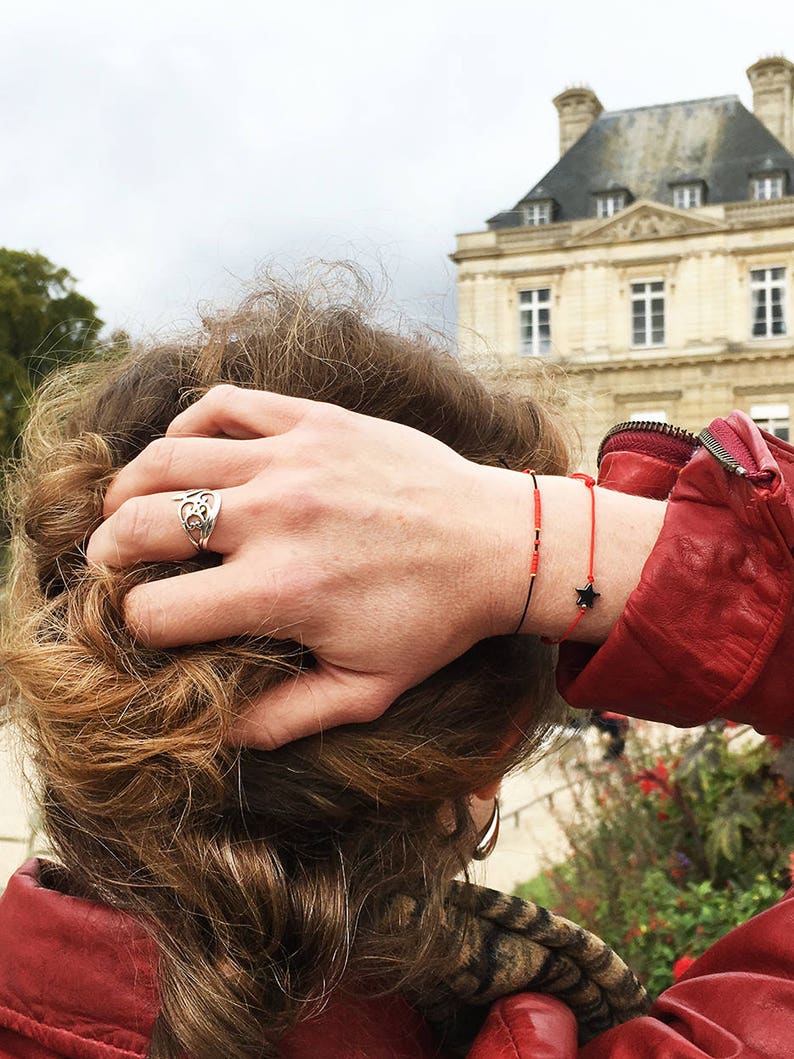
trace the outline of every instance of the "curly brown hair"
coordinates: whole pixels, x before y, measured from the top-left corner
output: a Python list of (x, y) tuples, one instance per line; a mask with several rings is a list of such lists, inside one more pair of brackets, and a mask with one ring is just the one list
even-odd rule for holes
[[(509, 395), (501, 383), (487, 385), (424, 336), (393, 334), (371, 322), (360, 306), (274, 284), (248, 298), (239, 309), (206, 321), (203, 332), (190, 340), (130, 349), (118, 360), (85, 366), (49, 383), (35, 403), (10, 491), (13, 551), (2, 643), (8, 706), (33, 760), (43, 820), (52, 849), (67, 871), (71, 892), (103, 901), (138, 916), (158, 941), (161, 1006), (149, 1054), (157, 1059), (246, 1059), (277, 1054), (278, 1040), (297, 1021), (315, 1016), (338, 987), (370, 991), (420, 990), (446, 960), (439, 927), (444, 890), (474, 845), (467, 795), (496, 779), (539, 746), (554, 715), (550, 653), (529, 636), (486, 640), (400, 698), (377, 722), (325, 732), (272, 752), (238, 751), (225, 737), (245, 703), (313, 660), (300, 646), (259, 636), (167, 650), (151, 650), (132, 638), (121, 619), (124, 595), (133, 584), (192, 568), (212, 557), (179, 564), (142, 564), (129, 572), (87, 568), (83, 546), (101, 518), (104, 491), (116, 471), (164, 431), (175, 414), (211, 386), (222, 382), (326, 401), (425, 430), (473, 460), (563, 474), (567, 462), (561, 434), (543, 401)], [(425, 913), (406, 928), (388, 911), (400, 892), (420, 895)], [(516, 731), (521, 736), (506, 755), (495, 752)], [(439, 823), (453, 806), (454, 831)]]

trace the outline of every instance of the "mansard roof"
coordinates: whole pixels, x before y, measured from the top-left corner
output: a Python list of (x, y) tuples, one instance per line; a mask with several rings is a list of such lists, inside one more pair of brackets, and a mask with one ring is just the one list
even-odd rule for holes
[(788, 173), (789, 187), (794, 187), (794, 157), (753, 114), (733, 95), (603, 113), (561, 159), (513, 208), (488, 219), (489, 228), (523, 225), (522, 204), (546, 198), (555, 201), (555, 221), (575, 220), (594, 216), (594, 194), (626, 188), (633, 198), (668, 203), (672, 201), (671, 185), (688, 181), (704, 181), (709, 205), (746, 200), (749, 196), (749, 182), (752, 175), (782, 171)]

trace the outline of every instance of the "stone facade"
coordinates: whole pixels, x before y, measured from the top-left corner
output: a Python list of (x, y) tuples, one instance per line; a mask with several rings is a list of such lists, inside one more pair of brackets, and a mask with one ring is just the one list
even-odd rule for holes
[[(581, 430), (585, 463), (592, 464), (598, 441), (611, 424), (633, 418), (662, 419), (698, 433), (713, 417), (740, 407), (785, 438), (794, 405), (794, 194), (754, 202), (748, 192), (745, 200), (682, 208), (641, 197), (605, 218), (591, 216), (541, 223), (491, 225), (489, 230), (459, 235), (457, 244), (459, 345), (463, 356), (496, 356), (519, 389), (533, 385), (538, 360), (547, 364), (563, 385), (570, 409)], [(554, 181), (546, 178), (533, 194), (553, 195)]]

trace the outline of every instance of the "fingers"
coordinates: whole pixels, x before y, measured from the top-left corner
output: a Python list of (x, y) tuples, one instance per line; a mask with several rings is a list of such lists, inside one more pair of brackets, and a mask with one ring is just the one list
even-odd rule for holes
[(157, 439), (120, 471), (109, 487), (105, 498), (104, 511), (106, 517), (118, 510), (124, 502), (133, 497), (169, 491), (176, 492), (191, 488), (219, 489), (233, 487), (244, 483), (269, 465), (271, 455), (266, 445), (260, 442), (247, 442), (218, 438), (166, 438)]
[[(293, 608), (285, 617), (279, 586), (271, 570), (245, 568), (244, 575), (239, 573), (240, 564), (230, 564), (153, 581), (131, 589), (125, 600), (125, 621), (135, 636), (151, 647), (160, 648), (208, 642), (239, 635), (267, 635), (279, 639), (295, 638), (290, 616), (301, 603), (293, 597), (289, 602)], [(280, 606), (278, 619), (274, 616), (276, 604)]]
[(167, 437), (192, 436), (214, 437), (222, 434), (229, 438), (246, 439), (269, 437), (289, 431), (310, 415), (315, 413), (318, 406), (316, 402), (263, 391), (250, 390), (227, 385), (220, 385), (215, 387), (173, 420), (167, 431)]
[[(196, 549), (179, 519), (180, 505), (175, 499), (176, 493), (163, 493), (150, 496), (135, 497), (126, 501), (98, 527), (88, 542), (86, 556), (90, 564), (102, 563), (112, 567), (126, 567), (138, 562), (179, 561), (194, 557)], [(209, 542), (209, 550), (222, 555), (229, 555), (238, 544), (243, 521), (242, 500), (237, 490), (219, 490), (221, 504)]]
[(232, 733), (232, 740), (246, 746), (263, 749), (274, 749), (296, 739), (303, 738), (342, 724), (359, 723), (373, 720), (385, 711), (403, 690), (388, 679), (381, 676), (355, 673), (320, 663), (316, 669), (305, 671), (262, 697), (239, 722)]

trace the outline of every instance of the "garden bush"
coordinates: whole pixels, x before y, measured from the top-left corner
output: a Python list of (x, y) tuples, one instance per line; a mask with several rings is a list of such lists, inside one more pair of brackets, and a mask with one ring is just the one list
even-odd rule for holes
[(604, 938), (636, 971), (653, 996), (666, 988), (691, 961), (731, 928), (772, 905), (791, 884), (794, 867), (794, 792), (785, 778), (790, 746), (718, 723), (667, 745), (648, 739), (646, 727), (634, 727), (624, 758), (616, 762), (594, 764), (583, 758), (569, 767), (575, 811), (565, 813), (565, 829), (571, 849), (570, 857), (517, 889), (519, 896), (533, 899), (576, 921)]

